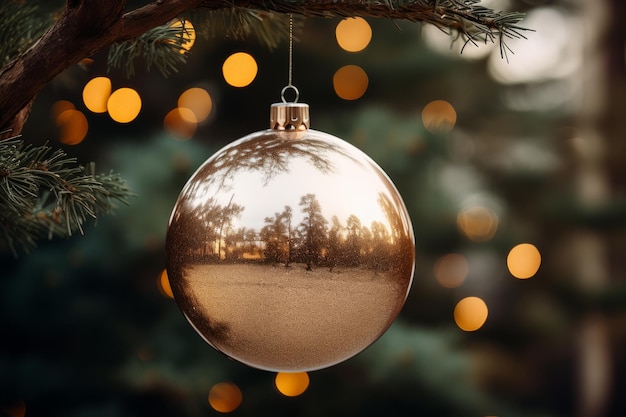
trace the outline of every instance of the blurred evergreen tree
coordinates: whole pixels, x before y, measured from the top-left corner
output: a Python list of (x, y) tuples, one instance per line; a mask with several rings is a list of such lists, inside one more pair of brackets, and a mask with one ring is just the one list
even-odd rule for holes
[[(242, 389), (244, 401), (232, 415), (285, 414), (308, 416), (330, 415), (559, 416), (621, 416), (626, 411), (626, 402), (619, 394), (625, 385), (624, 278), (625, 212), (623, 200), (622, 103), (624, 99), (624, 14), (621, 2), (515, 2), (516, 10), (556, 11), (572, 20), (565, 37), (576, 45), (576, 22), (595, 13), (594, 5), (608, 6), (607, 19), (590, 25), (597, 30), (607, 27), (609, 43), (589, 37), (580, 71), (598, 63), (606, 77), (573, 72), (561, 79), (549, 68), (550, 77), (503, 84), (494, 80), (491, 57), (470, 58), (471, 50), (436, 53), (424, 28), (404, 22), (370, 20), (375, 39), (363, 54), (349, 54), (330, 47), (335, 20), (306, 19), (295, 48), (295, 78), (304, 100), (311, 104), (313, 127), (344, 138), (365, 151), (385, 169), (402, 193), (413, 220), (417, 246), (417, 270), (409, 299), (397, 323), (370, 348), (346, 363), (311, 374), (311, 386), (301, 397), (287, 398), (275, 391), (272, 374), (251, 369), (228, 360), (206, 345), (186, 322), (172, 301), (159, 293), (156, 283), (163, 266), (166, 222), (180, 188), (198, 165), (221, 146), (266, 124), (268, 103), (275, 98), (284, 81), (285, 63), (282, 56), (250, 41), (208, 41), (189, 56), (186, 64), (164, 84), (159, 74), (149, 73), (131, 80), (149, 98), (138, 123), (122, 127), (93, 115), (89, 139), (72, 150), (120, 173), (139, 196), (112, 217), (102, 218), (82, 237), (46, 242), (29, 256), (17, 259), (3, 252), (0, 300), (0, 415), (9, 415), (23, 401), (28, 416), (124, 416), (165, 415), (198, 416), (213, 413), (206, 397), (213, 383), (232, 380)], [(214, 118), (202, 126), (192, 141), (174, 141), (162, 132), (160, 120), (182, 89), (201, 83), (210, 85), (216, 102)], [(23, 131), (26, 137), (50, 136), (49, 107), (61, 96), (80, 103), (79, 83), (107, 68), (98, 59), (90, 69), (72, 68), (43, 90)], [(230, 89), (219, 84), (219, 58), (241, 48), (252, 51), (262, 65), (258, 80), (246, 89)], [(330, 80), (335, 69), (347, 63), (359, 64), (369, 73), (369, 89), (362, 99), (348, 103), (335, 97)], [(540, 273), (528, 280), (514, 280), (506, 269), (507, 252), (519, 242), (533, 242), (542, 252)], [(489, 306), (488, 322), (477, 332), (463, 332), (454, 324), (453, 311), (458, 299), (479, 295)], [(478, 205), (497, 215), (497, 229), (489, 239), (475, 241), (459, 228), (459, 212)], [(469, 267), (464, 283), (454, 289), (441, 286), (433, 273), (439, 260), (448, 253), (462, 253)], [(452, 128), (423, 121), (422, 110), (434, 100), (445, 100), (454, 107), (456, 118)], [(579, 108), (597, 89), (605, 89), (600, 109)], [(598, 204), (589, 204), (581, 191), (587, 183), (591, 194), (610, 186)], [(565, 80), (593, 79), (582, 92), (563, 84)], [(588, 285), (581, 282), (580, 274), (589, 274)]]

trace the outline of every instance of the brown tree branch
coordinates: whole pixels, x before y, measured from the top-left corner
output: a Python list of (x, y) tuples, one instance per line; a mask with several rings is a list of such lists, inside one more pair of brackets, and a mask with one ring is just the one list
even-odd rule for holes
[(156, 1), (134, 11), (124, 14), (125, 0), (72, 0), (67, 2), (64, 12), (51, 28), (30, 48), (0, 70), (0, 127), (11, 128), (13, 134), (19, 134), (26, 119), (19, 116), (22, 109), (28, 105), (47, 83), (63, 71), (83, 59), (114, 43), (135, 37), (149, 29), (164, 24), (186, 10), (197, 7), (201, 2), (197, 0), (180, 0)]
[(61, 72), (85, 58), (115, 43), (134, 38), (153, 28), (164, 24), (186, 11), (202, 7), (214, 10), (238, 7), (275, 12), (327, 17), (340, 16), (363, 16), (420, 21), (455, 30), (472, 43), (477, 33), (485, 40), (500, 40), (504, 37), (518, 36), (521, 29), (516, 24), (521, 18), (519, 14), (501, 14), (476, 5), (477, 0), (461, 2), (450, 0), (430, 0), (365, 2), (361, 0), (314, 0), (310, 1), (228, 0), (156, 0), (135, 10), (124, 12), (126, 0), (67, 0), (64, 12), (51, 28), (29, 49), (14, 59), (0, 70), (0, 131), (11, 126), (14, 135), (20, 133), (28, 112), (23, 110), (31, 103), (42, 88)]

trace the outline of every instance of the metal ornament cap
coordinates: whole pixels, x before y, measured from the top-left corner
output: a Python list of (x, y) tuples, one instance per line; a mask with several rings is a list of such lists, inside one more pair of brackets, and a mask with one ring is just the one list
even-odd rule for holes
[(288, 103), (285, 102), (281, 103), (275, 103), (271, 105), (270, 112), (270, 128), (274, 130), (285, 131), (306, 131), (310, 126), (309, 105), (304, 103), (298, 103), (292, 102)]

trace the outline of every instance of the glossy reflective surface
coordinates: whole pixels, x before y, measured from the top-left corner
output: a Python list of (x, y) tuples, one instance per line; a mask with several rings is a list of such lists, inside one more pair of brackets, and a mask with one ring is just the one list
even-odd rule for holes
[(388, 328), (403, 306), (411, 283), (414, 266), (414, 241), (410, 221), (401, 198), (390, 180), (372, 160), (353, 146), (333, 136), (310, 129), (304, 132), (262, 131), (245, 137), (220, 150), (202, 165), (182, 190), (171, 217), (167, 235), (167, 269), (175, 298), (190, 323), (214, 348), (239, 361), (257, 368), (275, 371), (308, 371), (333, 365), (356, 354), (371, 344)]

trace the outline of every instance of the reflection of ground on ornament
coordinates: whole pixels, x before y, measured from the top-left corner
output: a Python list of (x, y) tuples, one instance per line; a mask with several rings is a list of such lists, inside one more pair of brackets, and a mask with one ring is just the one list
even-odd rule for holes
[(327, 268), (319, 268), (307, 272), (305, 264), (293, 264), (289, 267), (252, 264), (225, 264), (195, 265), (186, 270), (184, 280), (192, 298), (197, 300), (202, 309), (201, 314), (210, 321), (224, 323), (229, 330), (227, 337), (216, 343), (216, 347), (239, 360), (253, 364), (276, 363), (276, 357), (286, 367), (297, 370), (301, 360), (306, 360), (309, 366), (311, 358), (318, 358), (320, 366), (346, 359), (374, 341), (389, 325), (403, 304), (407, 289), (389, 272), (378, 272), (365, 268), (336, 268), (332, 272)]

